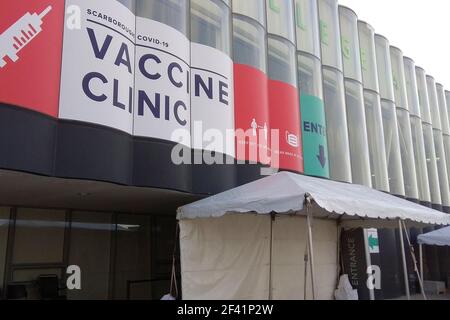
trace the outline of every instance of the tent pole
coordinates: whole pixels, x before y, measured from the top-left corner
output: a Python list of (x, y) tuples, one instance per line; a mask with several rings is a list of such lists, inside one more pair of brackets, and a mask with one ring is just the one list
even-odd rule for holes
[(341, 223), (339, 222), (337, 226), (337, 259), (336, 263), (337, 265), (336, 275), (337, 273), (336, 284), (336, 290), (338, 287), (340, 278), (341, 270), (341, 247), (340, 249), (341, 241)]
[(408, 234), (405, 222), (401, 222), (403, 223), (403, 229), (404, 229), (408, 244), (410, 249), (410, 253), (413, 261), (415, 272), (418, 278), (421, 291), (424, 300), (428, 300), (427, 299), (424, 289), (423, 282), (423, 278), (419, 272), (417, 265), (417, 261), (410, 239), (409, 234)]
[(401, 219), (399, 219), (398, 222), (399, 232), (400, 236), (401, 250), (403, 267), (404, 279), (405, 288), (407, 299), (407, 300), (411, 300), (410, 296), (409, 285), (407, 269), (406, 257), (404, 249), (404, 244), (403, 231)]
[(309, 243), (308, 238), (307, 236), (306, 242), (306, 246), (304, 254), (304, 300), (308, 299), (307, 298), (307, 288), (308, 266), (309, 256), (308, 258)]
[(421, 243), (419, 246), (419, 251), (420, 267), (420, 272), (422, 280), (424, 279), (424, 272), (423, 268), (424, 270), (423, 261), (423, 246)]
[(273, 244), (273, 223), (275, 219), (275, 214), (272, 213), (270, 217), (270, 250), (269, 274), (269, 301), (272, 301), (273, 299), (273, 286), (272, 272), (272, 268)]
[(305, 200), (307, 215), (308, 236), (309, 256), (311, 274), (312, 290), (312, 294), (313, 300), (316, 300), (315, 279), (314, 257), (313, 245), (312, 228), (312, 208), (311, 199), (309, 195), (305, 195)]

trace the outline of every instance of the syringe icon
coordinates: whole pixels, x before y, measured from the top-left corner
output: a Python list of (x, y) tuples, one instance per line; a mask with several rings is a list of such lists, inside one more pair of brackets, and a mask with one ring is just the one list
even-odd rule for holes
[(0, 69), (7, 65), (4, 59), (7, 55), (15, 63), (19, 58), (16, 54), (22, 49), (42, 31), (41, 26), (43, 22), (42, 19), (52, 10), (52, 6), (48, 6), (43, 12), (39, 14), (35, 13), (31, 14), (28, 12), (4, 32), (0, 36)]

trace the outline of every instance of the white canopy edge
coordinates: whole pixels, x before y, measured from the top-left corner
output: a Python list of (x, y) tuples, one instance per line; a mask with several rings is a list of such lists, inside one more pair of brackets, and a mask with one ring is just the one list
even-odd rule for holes
[(450, 216), (443, 213), (364, 186), (343, 183), (285, 172), (281, 172), (268, 177), (184, 206), (179, 208), (177, 217), (179, 220), (190, 219), (220, 217), (229, 214), (242, 214), (246, 213), (261, 214), (272, 214), (305, 215), (304, 205), (305, 197), (309, 196), (313, 203), (314, 213), (314, 218), (324, 218), (341, 220), (341, 225), (348, 226), (386, 227), (393, 227), (393, 221), (404, 220), (421, 226), (428, 225), (450, 225)]
[(429, 233), (420, 235), (417, 240), (419, 244), (429, 245), (442, 246), (450, 246), (450, 227), (446, 227), (448, 228), (443, 228)]

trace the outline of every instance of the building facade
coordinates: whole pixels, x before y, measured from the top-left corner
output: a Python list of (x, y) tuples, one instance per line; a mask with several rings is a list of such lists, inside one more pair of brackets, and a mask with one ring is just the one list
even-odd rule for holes
[[(450, 157), (447, 109), (450, 95), (381, 36), (368, 24), (360, 21), (351, 9), (338, 6), (337, 0), (113, 0), (109, 1), (55, 0), (2, 1), (0, 8), (0, 291), (2, 298), (42, 298), (42, 278), (51, 274), (63, 288), (73, 266), (81, 268), (81, 288), (60, 290), (67, 299), (158, 299), (169, 291), (172, 268), (178, 270), (176, 210), (179, 206), (238, 186), (281, 170), (370, 187), (447, 211), (450, 197), (447, 165)], [(385, 270), (386, 293), (376, 295), (381, 298), (401, 295), (399, 254), (394, 231), (379, 230), (381, 253), (371, 259)], [(438, 253), (429, 251), (429, 279), (442, 279), (447, 267)], [(365, 277), (364, 240), (367, 232), (358, 229), (361, 277)]]

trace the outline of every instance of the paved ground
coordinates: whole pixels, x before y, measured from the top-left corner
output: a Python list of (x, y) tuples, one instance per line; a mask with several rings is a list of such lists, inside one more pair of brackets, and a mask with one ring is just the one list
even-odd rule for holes
[[(445, 294), (447, 295), (428, 295), (427, 298), (429, 300), (450, 300), (450, 294)], [(423, 300), (423, 299), (422, 295), (413, 295), (415, 296), (411, 296), (411, 300)], [(406, 296), (399, 298), (393, 300), (406, 300)]]

